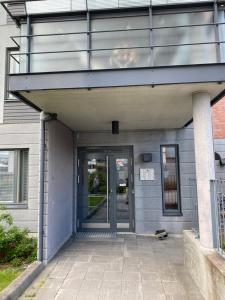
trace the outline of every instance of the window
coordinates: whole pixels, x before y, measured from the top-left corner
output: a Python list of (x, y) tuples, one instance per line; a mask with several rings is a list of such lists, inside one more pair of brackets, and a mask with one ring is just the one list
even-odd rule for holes
[(161, 156), (162, 178), (163, 201), (163, 211), (164, 215), (181, 215), (181, 203), (180, 190), (179, 167), (179, 154), (178, 156), (179, 150), (178, 145), (161, 145)]
[[(15, 100), (19, 101), (17, 98), (8, 92), (9, 88), (8, 74), (12, 74), (19, 73), (19, 67), (20, 67), (18, 59), (19, 57), (19, 56), (15, 54), (20, 53), (18, 52), (18, 48), (8, 48), (6, 54), (6, 78), (5, 83), (6, 81), (5, 88), (5, 99), (7, 100), (11, 100), (15, 101)], [(11, 55), (14, 54), (16, 55)]]
[(27, 203), (28, 185), (28, 150), (0, 150), (0, 204), (6, 205), (15, 204), (22, 204)]

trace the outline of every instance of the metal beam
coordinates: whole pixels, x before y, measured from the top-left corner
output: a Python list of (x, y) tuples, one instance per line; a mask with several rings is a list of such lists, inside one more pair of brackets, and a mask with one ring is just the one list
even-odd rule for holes
[(203, 83), (216, 82), (220, 83), (225, 81), (225, 63), (219, 64), (198, 65), (184, 66), (156, 67), (128, 69), (104, 70), (72, 72), (39, 73), (27, 74), (13, 74), (9, 76), (9, 84), (10, 88), (9, 92), (18, 91), (47, 90), (56, 89), (83, 89), (98, 88), (115, 87), (138, 86), (150, 85), (153, 86), (159, 85), (180, 84)]

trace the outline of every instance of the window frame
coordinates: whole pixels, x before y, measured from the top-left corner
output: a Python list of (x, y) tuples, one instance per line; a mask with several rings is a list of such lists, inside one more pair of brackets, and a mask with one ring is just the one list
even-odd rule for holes
[(19, 51), (19, 48), (17, 47), (8, 47), (6, 48), (5, 61), (5, 79), (4, 92), (4, 96), (5, 102), (19, 102), (20, 100), (13, 96), (13, 98), (11, 98), (9, 97), (10, 93), (8, 92), (9, 88), (9, 84), (10, 66), (10, 56), (11, 52)]
[[(7, 208), (12, 209), (24, 209), (28, 208), (28, 202), (29, 182), (29, 148), (15, 148), (11, 149), (7, 148), (2, 148), (4, 149), (0, 149), (0, 153), (2, 151), (9, 151), (17, 153), (17, 158), (15, 163), (16, 163), (16, 186), (14, 194), (14, 201), (10, 203), (5, 201), (0, 201), (0, 205)], [(24, 178), (23, 173), (23, 167), (21, 163), (22, 163), (23, 159), (21, 158), (22, 154), (22, 152), (25, 152), (26, 151), (28, 156), (27, 165), (27, 169), (28, 169), (27, 173), (26, 178)], [(24, 191), (22, 191), (22, 186), (27, 180), (27, 187), (26, 196), (24, 200)]]
[[(179, 149), (179, 144), (162, 144), (164, 145), (160, 145), (160, 155), (161, 173), (161, 177), (162, 197), (162, 206), (163, 216), (183, 216), (182, 211), (182, 207), (181, 202), (182, 204), (181, 193), (181, 189), (180, 172), (180, 168)], [(163, 150), (162, 152), (163, 147), (172, 147), (175, 149), (176, 161), (176, 169), (177, 189), (177, 196), (178, 202), (177, 200), (178, 208), (176, 209), (166, 209), (165, 202), (164, 180), (163, 158)]]

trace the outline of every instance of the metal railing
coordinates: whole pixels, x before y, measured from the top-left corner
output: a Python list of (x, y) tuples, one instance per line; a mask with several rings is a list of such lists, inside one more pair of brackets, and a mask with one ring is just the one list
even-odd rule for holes
[(195, 234), (196, 238), (198, 238), (200, 237), (199, 230), (199, 224), (198, 209), (198, 205), (197, 188), (197, 183), (195, 178), (190, 178), (189, 181), (189, 189), (191, 202), (192, 218), (192, 230)]
[(225, 180), (215, 180), (211, 182), (212, 201), (214, 213), (214, 222), (216, 238), (218, 252), (224, 256), (225, 256)]
[[(221, 36), (220, 29), (224, 30), (223, 38), (225, 35), (225, 22), (219, 22), (217, 4), (213, 3), (211, 11), (207, 9), (207, 12), (213, 12), (213, 20), (212, 22), (174, 25), (155, 26), (154, 21), (154, 16), (151, 7), (147, 7), (142, 16), (147, 17), (149, 25), (140, 27), (133, 26), (129, 26), (125, 28), (109, 29), (97, 30), (92, 30), (92, 13), (88, 12), (82, 21), (86, 21), (85, 30), (74, 32), (60, 32), (32, 34), (32, 19), (28, 16), (27, 23), (27, 34), (11, 37), (13, 41), (21, 50), (17, 53), (12, 53), (11, 56), (21, 67), (19, 72), (24, 73), (37, 72), (32, 69), (33, 63), (38, 56), (39, 64), (43, 58), (47, 61), (50, 58), (57, 61), (65, 59), (70, 60), (69, 67), (65, 65), (66, 70), (60, 69), (56, 71), (72, 71), (102, 69), (127, 68), (133, 68), (176, 65), (187, 65), (207, 63), (220, 63), (225, 61), (225, 41)], [(199, 34), (199, 42), (194, 39), (184, 31), (193, 29), (197, 31), (203, 28), (209, 31), (207, 38), (203, 32), (202, 40)], [(98, 39), (100, 35), (104, 35), (104, 39), (111, 42), (109, 47), (105, 47), (92, 46), (96, 38)], [(176, 35), (176, 38), (172, 37), (171, 42), (168, 42), (168, 36), (165, 41), (165, 30), (169, 30), (171, 35), (172, 30), (179, 30)], [(59, 47), (53, 47), (52, 44), (57, 37), (64, 40)], [(67, 47), (63, 48), (62, 45), (68, 36), (68, 41), (74, 40)], [(73, 59), (82, 61), (82, 65), (77, 67), (73, 65)], [(196, 60), (195, 53), (201, 48), (202, 54), (197, 56), (203, 61)], [(103, 57), (101, 63), (104, 67), (99, 67), (99, 61), (96, 65), (96, 57)], [(77, 36), (85, 46), (79, 48), (79, 42), (75, 41)], [(161, 40), (156, 41), (156, 38), (163, 32)], [(107, 37), (114, 34), (114, 40), (113, 44), (109, 37)], [(39, 48), (40, 38), (42, 41), (41, 50), (34, 50)], [(115, 34), (121, 35), (117, 42), (115, 39)], [(49, 66), (50, 70), (43, 70), (43, 72), (55, 72)], [(138, 40), (141, 34), (145, 36), (144, 40)], [(129, 34), (132, 34), (132, 38), (128, 38)], [(167, 54), (169, 59), (164, 59)], [(49, 48), (42, 45), (50, 45)], [(118, 17), (116, 14), (112, 18)], [(134, 13), (131, 17), (136, 17)], [(135, 41), (135, 31), (137, 36)], [(37, 71), (42, 73), (42, 70)]]

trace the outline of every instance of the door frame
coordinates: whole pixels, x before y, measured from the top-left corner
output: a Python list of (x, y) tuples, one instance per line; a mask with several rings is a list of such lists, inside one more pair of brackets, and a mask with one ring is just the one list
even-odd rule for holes
[[(76, 215), (77, 223), (76, 225), (77, 231), (104, 232), (108, 231), (113, 232), (135, 232), (135, 203), (134, 180), (134, 171), (133, 146), (84, 146), (78, 146), (77, 149), (77, 204)], [(116, 212), (115, 203), (116, 205), (115, 196), (115, 190), (114, 193), (114, 198), (112, 201), (113, 208), (112, 211), (112, 222), (108, 223), (111, 225), (107, 229), (95, 228), (81, 228), (79, 222), (79, 204), (83, 197), (83, 190), (84, 186), (81, 183), (81, 179), (83, 175), (82, 163), (82, 159), (86, 154), (91, 152), (96, 153), (104, 153), (110, 157), (109, 162), (109, 169), (111, 174), (109, 174), (109, 184), (111, 187), (114, 181), (115, 185), (115, 178), (116, 174), (115, 170), (112, 171), (113, 164), (112, 159), (114, 162), (118, 155), (122, 158), (122, 155), (126, 155), (128, 159), (130, 164), (129, 166), (128, 177), (130, 189), (129, 190), (129, 221), (130, 226), (129, 229), (117, 228), (116, 217)], [(114, 166), (115, 167), (115, 162)]]

